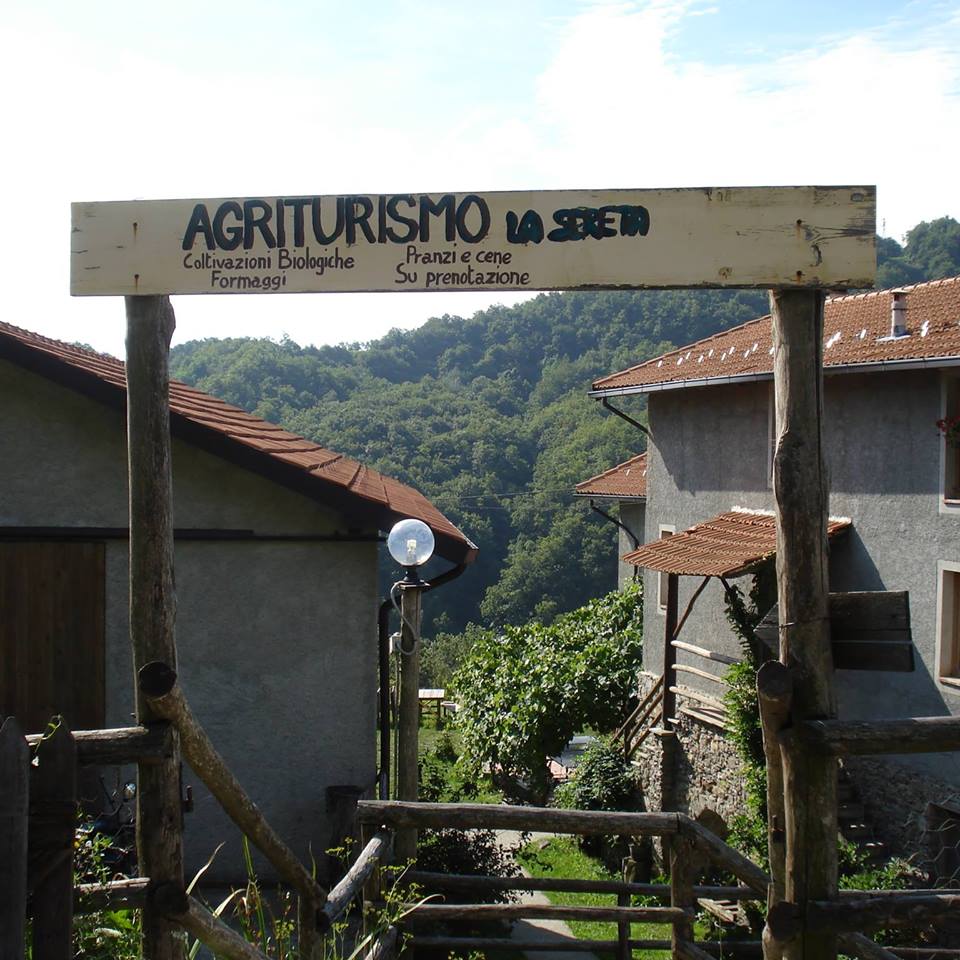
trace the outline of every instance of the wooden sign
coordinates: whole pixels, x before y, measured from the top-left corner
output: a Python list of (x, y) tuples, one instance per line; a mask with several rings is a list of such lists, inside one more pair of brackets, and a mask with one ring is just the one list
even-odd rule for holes
[[(834, 669), (912, 672), (915, 668), (909, 610), (909, 592), (880, 592), (833, 593), (829, 595), (829, 608)], [(755, 635), (776, 653), (778, 646), (778, 605), (775, 604), (755, 629)]]
[(875, 273), (875, 187), (757, 187), (686, 189), (312, 196), (76, 203), (72, 205), (71, 292), (75, 295), (278, 293), (341, 291), (524, 290), (701, 287), (871, 287)]

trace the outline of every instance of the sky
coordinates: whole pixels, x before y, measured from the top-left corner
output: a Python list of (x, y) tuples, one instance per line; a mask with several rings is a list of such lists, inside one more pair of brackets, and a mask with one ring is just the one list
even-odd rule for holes
[[(917, 222), (960, 212), (960, 2), (675, 0), (596, 2), (588, 0), (271, 0), (166, 0), (163, 4), (124, 0), (8, 0), (0, 6), (5, 188), (0, 241), (9, 323), (123, 357), (124, 315), (120, 299), (69, 297), (70, 201), (324, 194), (808, 184), (877, 184), (879, 231), (899, 239)], [(496, 302), (515, 303), (523, 294), (439, 293), (176, 296), (177, 342), (208, 337), (263, 336), (314, 344), (367, 341), (442, 314), (468, 316)]]

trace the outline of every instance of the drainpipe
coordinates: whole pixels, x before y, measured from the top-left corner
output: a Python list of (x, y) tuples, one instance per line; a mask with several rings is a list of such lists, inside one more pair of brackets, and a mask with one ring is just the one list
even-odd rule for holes
[[(380, 762), (377, 780), (378, 784), (379, 800), (389, 800), (389, 787), (391, 754), (390, 731), (390, 679), (389, 675), (390, 661), (389, 618), (394, 604), (389, 597), (382, 601), (378, 611), (378, 656), (379, 678), (380, 744)], [(424, 592), (437, 588), (460, 576), (467, 569), (467, 564), (461, 563), (441, 573), (425, 586)]]
[(601, 404), (603, 408), (613, 413), (643, 432), (649, 439), (651, 435), (648, 427), (611, 405), (606, 397), (601, 397)]
[[(640, 541), (633, 531), (619, 520), (604, 511), (595, 505), (594, 501), (590, 499), (589, 504), (591, 509), (605, 519), (612, 523), (625, 532), (632, 542), (633, 549), (637, 549), (640, 545)], [(639, 579), (640, 571), (639, 567), (634, 567), (631, 579), (636, 582)], [(619, 584), (619, 572), (618, 574), (618, 586)]]
[(591, 509), (605, 519), (612, 523), (625, 532), (632, 542), (634, 550), (640, 546), (640, 541), (632, 531), (632, 530), (619, 520), (601, 509), (595, 505), (594, 501), (590, 499), (589, 504)]

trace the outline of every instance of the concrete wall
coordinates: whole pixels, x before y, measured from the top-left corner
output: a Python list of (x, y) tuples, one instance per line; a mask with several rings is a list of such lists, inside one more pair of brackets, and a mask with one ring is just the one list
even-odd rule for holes
[[(642, 545), (646, 541), (645, 524), (645, 515), (646, 505), (645, 501), (619, 501), (619, 520), (632, 531)], [(636, 566), (623, 562), (622, 557), (634, 548), (634, 543), (624, 530), (619, 529), (617, 546), (618, 552), (618, 588), (622, 589), (641, 574)]]
[[(934, 422), (941, 414), (942, 382), (936, 371), (827, 376), (825, 387), (825, 447), (831, 493), (830, 515), (852, 517), (853, 531), (834, 543), (831, 559), (831, 590), (908, 590), (918, 669), (912, 674), (842, 671), (837, 674), (840, 715), (845, 718), (960, 714), (960, 689), (938, 683), (935, 665), (938, 612), (938, 562), (960, 562), (960, 515), (943, 511), (940, 487), (941, 445)], [(650, 394), (648, 411), (653, 438), (648, 455), (647, 541), (656, 538), (660, 524), (673, 524), (678, 531), (735, 506), (773, 510), (770, 470), (772, 384), (761, 383), (738, 386), (718, 386)], [(738, 645), (724, 617), (722, 589), (712, 581), (684, 628), (682, 639), (735, 656)], [(662, 673), (663, 617), (655, 602), (658, 575), (645, 571), (645, 669)], [(928, 777), (932, 789), (943, 790), (938, 784), (960, 785), (960, 756), (948, 754), (895, 759), (915, 776)], [(680, 581), (681, 611), (700, 579), (685, 576)], [(716, 695), (716, 687), (689, 675), (682, 681)], [(681, 661), (704, 668), (706, 664), (681, 654)], [(892, 811), (891, 816), (902, 819), (906, 811)], [(751, 578), (743, 578), (741, 586), (748, 590)]]
[[(178, 607), (177, 630), (180, 675), (187, 695), (215, 744), (281, 835), (306, 859), (310, 845), (318, 856), (330, 845), (325, 787), (346, 784), (371, 788), (375, 775), (377, 548), (374, 543), (209, 542), (177, 541), (175, 555)], [(0, 526), (63, 526), (122, 527), (127, 525), (125, 427), (122, 414), (0, 360)], [(175, 527), (254, 530), (257, 535), (333, 533), (340, 518), (315, 502), (176, 440), (173, 446)], [(107, 540), (107, 724), (128, 725), (133, 713), (133, 679), (127, 615), (127, 541)], [(186, 817), (190, 870), (201, 866), (218, 841), (228, 840), (211, 878), (227, 881), (243, 877), (238, 835), (196, 778), (186, 769), (185, 781), (194, 785), (195, 811)]]

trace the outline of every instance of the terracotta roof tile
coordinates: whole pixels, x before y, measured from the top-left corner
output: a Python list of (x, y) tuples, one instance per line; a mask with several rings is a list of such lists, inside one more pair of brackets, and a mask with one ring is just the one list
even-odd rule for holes
[[(476, 546), (420, 492), (342, 455), (292, 433), (180, 381), (170, 380), (170, 409), (174, 416), (265, 458), (265, 462), (289, 466), (309, 478), (317, 500), (322, 501), (334, 491), (347, 495), (351, 507), (386, 529), (399, 519), (409, 516), (423, 520), (433, 529), (438, 541), (438, 552), (456, 562), (471, 562), (476, 554)], [(125, 364), (115, 358), (60, 342), (0, 321), (0, 355), (22, 360), (24, 347), (30, 356), (54, 361), (42, 365), (42, 372), (52, 379), (67, 378), (68, 373), (85, 376), (116, 390), (117, 398), (123, 398), (126, 388)]]
[(646, 453), (644, 452), (598, 475), (577, 484), (574, 491), (576, 496), (603, 497), (618, 499), (645, 499), (647, 494), (646, 479)]
[[(856, 366), (914, 360), (940, 360), (960, 357), (960, 276), (896, 289), (904, 294), (907, 336), (890, 338), (893, 289), (827, 299), (824, 320), (824, 371), (834, 367), (856, 370)], [(773, 364), (770, 316), (764, 316), (596, 381), (592, 390), (645, 392), (670, 386), (679, 387), (699, 381), (763, 375), (772, 376)]]
[[(734, 509), (698, 524), (685, 531), (647, 543), (622, 557), (626, 562), (661, 572), (702, 576), (733, 576), (745, 572), (776, 552), (776, 528), (774, 514)], [(832, 538), (850, 527), (851, 521), (845, 518), (831, 518), (828, 522), (828, 536)]]

